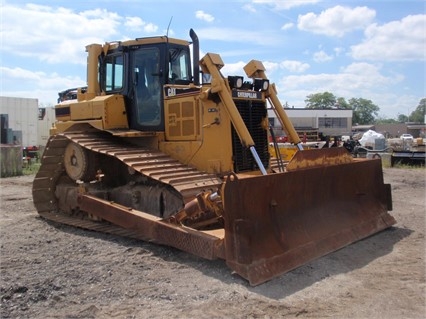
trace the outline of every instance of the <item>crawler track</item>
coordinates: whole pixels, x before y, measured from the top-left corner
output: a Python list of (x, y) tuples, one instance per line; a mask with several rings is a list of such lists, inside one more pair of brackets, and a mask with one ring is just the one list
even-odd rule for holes
[(60, 212), (55, 194), (56, 185), (59, 179), (65, 172), (63, 161), (64, 150), (70, 141), (74, 142), (87, 149), (104, 155), (113, 157), (119, 160), (130, 168), (161, 183), (170, 185), (181, 193), (185, 202), (194, 198), (196, 194), (205, 189), (214, 189), (223, 182), (215, 175), (199, 171), (181, 163), (162, 152), (144, 147), (124, 143), (123, 139), (117, 138), (105, 132), (65, 133), (52, 136), (47, 143), (41, 162), (42, 164), (33, 184), (33, 198), (34, 204), (40, 216), (53, 221), (82, 228), (136, 238), (141, 238), (137, 233), (112, 225), (81, 218)]

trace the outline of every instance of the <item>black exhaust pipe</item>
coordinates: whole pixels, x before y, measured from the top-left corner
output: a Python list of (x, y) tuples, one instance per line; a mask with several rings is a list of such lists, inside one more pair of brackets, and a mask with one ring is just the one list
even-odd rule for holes
[(200, 61), (199, 54), (199, 42), (198, 37), (193, 29), (191, 27), (190, 32), (190, 36), (192, 40), (193, 44), (193, 67), (194, 85), (200, 85), (200, 72), (199, 59)]

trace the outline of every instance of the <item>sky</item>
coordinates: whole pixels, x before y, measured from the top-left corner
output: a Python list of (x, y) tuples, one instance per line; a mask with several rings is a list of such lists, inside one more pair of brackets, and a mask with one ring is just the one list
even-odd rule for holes
[(225, 65), (221, 71), (225, 75), (245, 75), (242, 67), (252, 59), (263, 61), (269, 79), (276, 84), (279, 100), (290, 107), (305, 107), (307, 95), (328, 92), (345, 99), (360, 98), (370, 100), (380, 108), (379, 118), (397, 118), (399, 114), (407, 115), (414, 111), (422, 98), (426, 97), (425, 79), (426, 39), (426, 0), (361, 0), (357, 1), (307, 0), (197, 0), (129, 0), (113, 1), (78, 0), (10, 1), (1, 0), (0, 96), (37, 98), (41, 107), (55, 106), (59, 91), (86, 85), (86, 45), (167, 34), (171, 37), (190, 40), (189, 29), (194, 29), (200, 41), (201, 57), (208, 52), (220, 54)]

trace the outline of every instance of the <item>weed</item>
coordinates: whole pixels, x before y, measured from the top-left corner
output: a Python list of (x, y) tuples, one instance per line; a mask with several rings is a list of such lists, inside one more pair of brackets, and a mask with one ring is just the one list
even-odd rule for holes
[(23, 167), (22, 174), (25, 175), (29, 175), (36, 174), (38, 171), (41, 165), (41, 163), (39, 162), (34, 162), (30, 164)]

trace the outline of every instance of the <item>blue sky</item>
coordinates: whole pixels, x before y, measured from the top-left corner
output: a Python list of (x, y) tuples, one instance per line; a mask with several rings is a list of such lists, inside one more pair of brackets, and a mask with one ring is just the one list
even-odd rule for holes
[(279, 98), (283, 104), (296, 107), (304, 107), (307, 95), (327, 91), (333, 93), (336, 97), (368, 99), (380, 107), (379, 117), (395, 119), (398, 115), (411, 113), (426, 95), (425, 83), (426, 35), (426, 2), (422, 0), (377, 1), (285, 0), (213, 0), (197, 1), (181, 0), (167, 1), (157, 0), (87, 1), (35, 0), (30, 2), (17, 0), (13, 1), (1, 1), (1, 79), (0, 96), (37, 98), (41, 106), (53, 106), (57, 98), (57, 92), (72, 87), (84, 86), (86, 81), (86, 58), (85, 45), (147, 36), (164, 35), (171, 19), (169, 36), (189, 40), (189, 29), (194, 28), (200, 40), (201, 56), (208, 52), (219, 53), (226, 65), (222, 70), (224, 75), (244, 75), (243, 66), (252, 59), (261, 60), (267, 69), (265, 74), (277, 85)]

